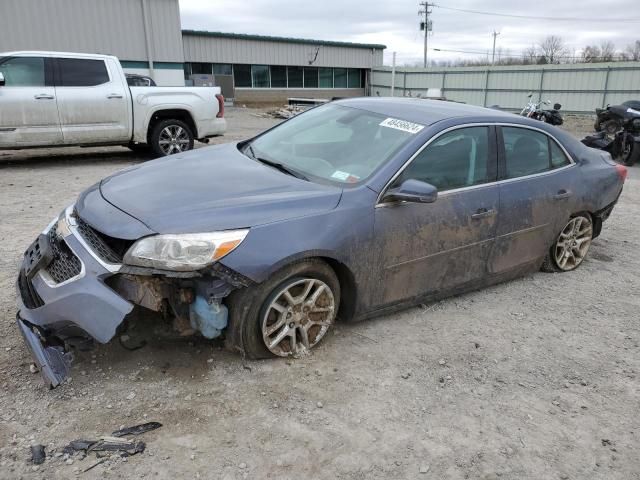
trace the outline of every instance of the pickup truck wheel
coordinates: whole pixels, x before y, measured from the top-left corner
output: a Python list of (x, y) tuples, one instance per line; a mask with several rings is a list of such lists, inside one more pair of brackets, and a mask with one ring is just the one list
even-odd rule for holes
[(154, 152), (160, 156), (165, 156), (186, 151), (193, 149), (194, 143), (194, 137), (190, 127), (185, 123), (179, 120), (173, 119), (168, 119), (159, 122), (153, 129), (150, 139), (150, 144)]

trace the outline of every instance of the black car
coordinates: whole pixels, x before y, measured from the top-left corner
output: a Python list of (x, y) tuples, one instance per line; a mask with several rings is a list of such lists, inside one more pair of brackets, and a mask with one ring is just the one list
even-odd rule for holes
[(596, 108), (596, 120), (594, 126), (596, 132), (603, 131), (609, 134), (613, 134), (621, 128), (622, 124), (616, 115), (612, 115), (612, 111), (609, 109), (616, 107), (624, 107), (624, 109), (629, 108), (640, 111), (640, 100), (630, 100), (622, 103), (622, 104), (615, 106), (608, 106), (604, 109), (600, 108)]

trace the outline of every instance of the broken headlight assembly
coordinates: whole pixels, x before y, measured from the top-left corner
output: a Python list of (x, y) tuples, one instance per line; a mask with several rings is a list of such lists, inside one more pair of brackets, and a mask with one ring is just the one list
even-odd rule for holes
[(143, 238), (135, 242), (124, 255), (124, 264), (165, 270), (186, 271), (193, 271), (201, 269), (215, 262), (237, 248), (244, 239), (249, 231), (248, 229), (207, 233), (185, 234), (162, 234)]

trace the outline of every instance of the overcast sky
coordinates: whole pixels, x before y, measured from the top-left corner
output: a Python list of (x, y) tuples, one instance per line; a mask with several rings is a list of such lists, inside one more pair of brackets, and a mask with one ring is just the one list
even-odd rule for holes
[[(422, 61), (423, 35), (419, 30), (418, 1), (402, 0), (315, 0), (180, 0), (182, 28), (204, 30), (383, 44), (387, 46), (385, 53), (385, 64), (391, 64), (391, 52), (396, 51), (398, 64), (411, 64)], [(447, 50), (490, 51), (492, 43), (491, 31), (499, 31), (497, 46), (516, 54), (550, 34), (560, 35), (577, 55), (584, 45), (612, 41), (620, 51), (628, 44), (640, 38), (640, 21), (628, 21), (640, 18), (640, 0), (511, 0), (439, 0), (442, 6), (518, 15), (548, 17), (574, 17), (569, 21), (550, 21), (542, 19), (520, 19), (459, 12), (433, 7), (433, 33), (429, 38), (429, 46)], [(436, 52), (429, 50), (429, 59), (475, 58), (479, 55), (445, 52)], [(580, 18), (592, 18), (596, 21), (581, 21)]]

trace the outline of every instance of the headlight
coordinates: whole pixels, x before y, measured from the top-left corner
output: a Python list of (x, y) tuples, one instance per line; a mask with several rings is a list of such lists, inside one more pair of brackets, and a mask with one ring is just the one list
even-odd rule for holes
[(131, 265), (178, 271), (195, 271), (213, 263), (234, 250), (245, 238), (249, 229), (239, 230), (191, 234), (165, 234), (148, 237), (139, 240), (132, 245), (124, 256), (124, 263)]

